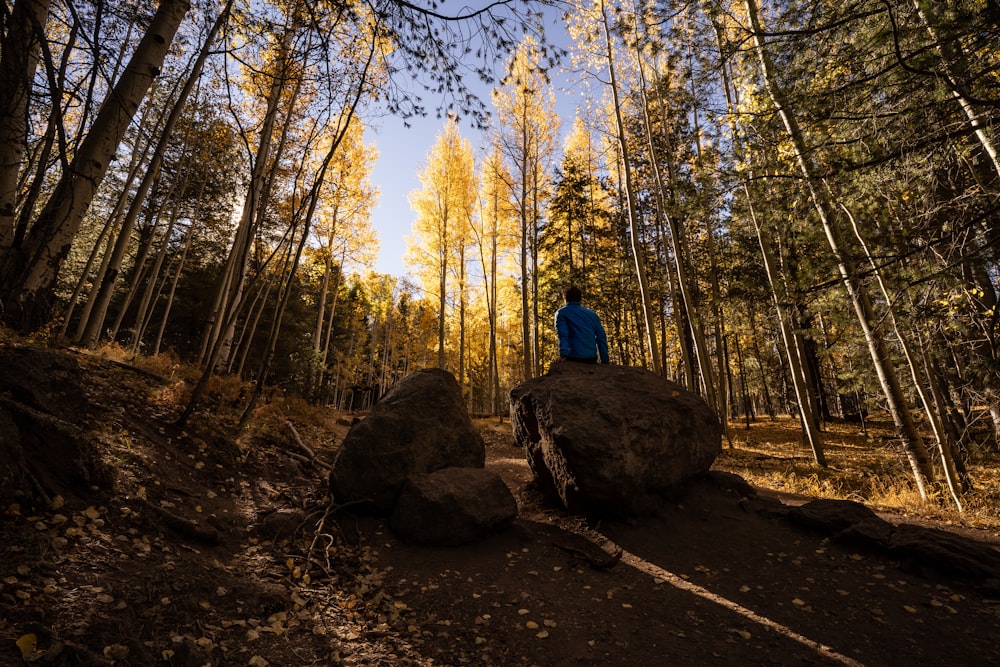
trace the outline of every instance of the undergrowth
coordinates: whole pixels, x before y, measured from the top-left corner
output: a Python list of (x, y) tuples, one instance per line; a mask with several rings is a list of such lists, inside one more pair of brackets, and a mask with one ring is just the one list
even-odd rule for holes
[(963, 494), (960, 512), (944, 483), (937, 461), (931, 451), (938, 483), (932, 488), (928, 502), (921, 501), (910, 467), (890, 421), (872, 420), (863, 431), (858, 424), (844, 423), (828, 424), (822, 435), (826, 467), (817, 466), (796, 419), (789, 418), (752, 422), (748, 428), (744, 422), (730, 424), (729, 437), (714, 467), (740, 475), (754, 486), (791, 494), (822, 498), (854, 500), (876, 508), (924, 518), (996, 531), (1000, 531), (1000, 457), (987, 448), (980, 448), (965, 460), (973, 488)]

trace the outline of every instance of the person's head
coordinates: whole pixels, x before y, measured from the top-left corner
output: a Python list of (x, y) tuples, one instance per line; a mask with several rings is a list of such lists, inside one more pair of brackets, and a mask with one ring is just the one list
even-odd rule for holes
[(563, 290), (563, 298), (566, 303), (575, 302), (581, 302), (582, 294), (579, 288), (574, 285), (570, 285)]

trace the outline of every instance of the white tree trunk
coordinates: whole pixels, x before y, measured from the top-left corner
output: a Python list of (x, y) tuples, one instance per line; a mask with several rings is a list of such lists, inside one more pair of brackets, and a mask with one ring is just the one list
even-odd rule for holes
[(90, 130), (25, 239), (23, 246), (8, 253), (0, 278), (0, 293), (11, 295), (3, 314), (8, 322), (21, 329), (30, 329), (46, 321), (50, 316), (52, 293), (61, 267), (120, 143), (141, 102), (161, 68), (174, 36), (190, 6), (189, 0), (161, 0), (157, 11), (124, 72), (105, 100)]
[(927, 454), (901, 390), (890, 356), (883, 341), (874, 330), (873, 323), (876, 319), (870, 298), (859, 280), (854, 266), (842, 249), (840, 234), (831, 205), (818, 189), (815, 169), (808, 158), (809, 152), (795, 116), (784, 102), (782, 93), (775, 81), (773, 67), (765, 45), (757, 11), (756, 0), (744, 0), (752, 31), (753, 42), (760, 64), (766, 90), (782, 120), (794, 148), (796, 158), (835, 259), (844, 285), (851, 300), (868, 346), (871, 358), (890, 412), (910, 463), (921, 498), (928, 499), (927, 484), (933, 481), (933, 474)]

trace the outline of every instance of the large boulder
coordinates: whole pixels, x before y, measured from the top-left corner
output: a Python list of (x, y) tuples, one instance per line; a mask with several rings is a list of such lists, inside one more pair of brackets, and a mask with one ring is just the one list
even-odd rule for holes
[(371, 410), (367, 417), (353, 425), (343, 441), (330, 474), (330, 488), (336, 504), (355, 503), (361, 508), (380, 514), (388, 514), (403, 483), (410, 475), (431, 472), (448, 467), (484, 468), (485, 464), (485, 448), (483, 439), (473, 425), (463, 403), (460, 388), (453, 375), (444, 370), (426, 369), (410, 374), (398, 382)]
[(565, 506), (571, 512), (592, 515), (639, 515), (657, 512), (663, 501), (689, 479), (708, 470), (721, 450), (722, 427), (715, 413), (700, 397), (649, 371), (622, 366), (555, 362), (546, 375), (521, 384), (510, 392), (510, 410), (515, 439), (525, 448), (527, 459), (540, 491)]
[(406, 541), (432, 545), (456, 546), (476, 541), (511, 524), (517, 515), (517, 504), (510, 490), (499, 476), (485, 469), (452, 467), (425, 474), (412, 475), (401, 488), (389, 525), (395, 533)]

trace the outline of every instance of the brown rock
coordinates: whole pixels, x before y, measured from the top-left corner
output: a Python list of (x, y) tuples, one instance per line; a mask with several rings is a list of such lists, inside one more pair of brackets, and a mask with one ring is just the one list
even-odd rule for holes
[(336, 503), (358, 503), (361, 508), (388, 515), (404, 481), (413, 474), (432, 472), (447, 467), (464, 467), (483, 468), (485, 464), (485, 444), (473, 425), (464, 405), (458, 383), (449, 372), (437, 369), (427, 369), (413, 373), (399, 381), (372, 409), (366, 418), (352, 426), (345, 438), (334, 462), (330, 477), (330, 488)]
[(598, 515), (617, 514), (632, 515), (656, 512), (665, 497), (676, 491), (684, 482), (708, 470), (721, 450), (721, 426), (715, 414), (701, 398), (647, 370), (620, 366), (556, 362), (547, 375), (527, 381), (510, 392), (511, 416), (515, 439), (525, 447), (528, 462), (541, 491), (573, 512)]
[(389, 525), (399, 537), (410, 542), (448, 546), (468, 544), (509, 525), (517, 517), (517, 504), (509, 489), (498, 475), (485, 469), (452, 467), (426, 474), (420, 474), (410, 477), (400, 491)]

